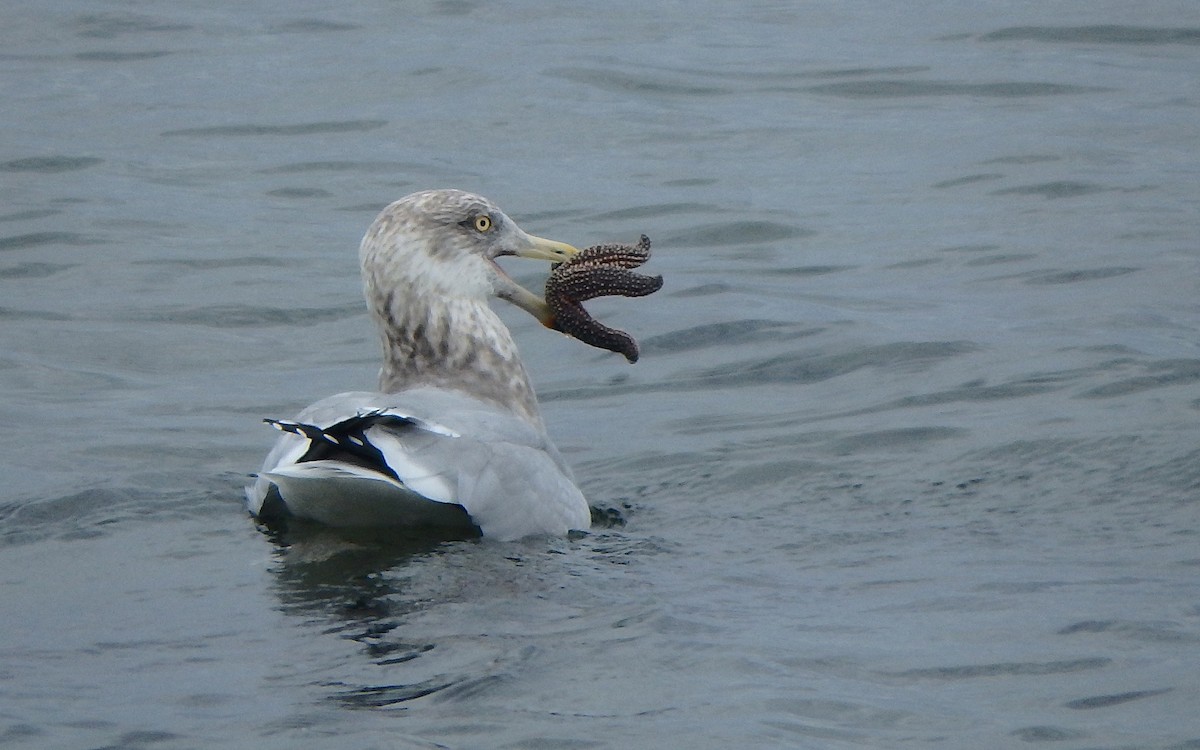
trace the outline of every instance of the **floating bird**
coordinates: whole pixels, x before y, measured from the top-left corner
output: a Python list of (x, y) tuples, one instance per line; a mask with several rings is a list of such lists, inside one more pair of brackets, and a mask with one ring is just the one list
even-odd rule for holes
[[(292, 420), (265, 420), (282, 432), (246, 494), (249, 512), (265, 520), (293, 516), (339, 527), (432, 527), (457, 532), (474, 529), (486, 536), (507, 541), (535, 534), (561, 535), (590, 527), (590, 507), (574, 482), (571, 471), (546, 434), (534, 392), (510, 332), (487, 302), (493, 296), (509, 301), (555, 329), (557, 310), (579, 306), (560, 300), (554, 307), (513, 281), (494, 261), (501, 256), (517, 256), (567, 264), (580, 253), (573, 246), (527, 234), (487, 198), (456, 190), (432, 190), (411, 194), (386, 207), (367, 230), (359, 250), (369, 312), (381, 333), (383, 356), (379, 391), (341, 393), (311, 404)], [(569, 286), (587, 299), (602, 294), (646, 294), (662, 285), (606, 283), (590, 289), (579, 270)], [(613, 340), (587, 313), (571, 315), (567, 332), (581, 339)]]

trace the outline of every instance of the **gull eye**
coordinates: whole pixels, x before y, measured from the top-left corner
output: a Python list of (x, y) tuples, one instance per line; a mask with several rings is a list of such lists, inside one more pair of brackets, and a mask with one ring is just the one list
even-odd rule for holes
[(474, 218), (473, 222), (473, 226), (475, 230), (481, 233), (485, 233), (491, 230), (493, 226), (493, 221), (491, 217), (485, 214), (482, 214)]

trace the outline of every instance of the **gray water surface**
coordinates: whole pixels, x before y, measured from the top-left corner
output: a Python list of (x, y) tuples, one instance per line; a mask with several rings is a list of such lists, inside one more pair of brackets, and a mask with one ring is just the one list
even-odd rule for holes
[[(0, 746), (19, 748), (764, 748), (1200, 748), (1200, 150), (1200, 13), (1194, 3), (552, 3), (139, 3), (63, 1), (8, 7), (0, 31), (0, 391)], [(373, 387), (379, 354), (359, 293), (356, 243), (381, 206), (417, 188), (451, 186), (491, 196), (529, 231), (581, 245), (651, 236), (665, 290), (644, 300), (596, 300), (595, 315), (640, 337), (643, 359), (632, 367), (503, 308), (539, 389), (546, 421), (604, 523), (582, 538), (515, 543), (355, 540), (305, 528), (279, 537), (256, 527), (241, 507), (240, 488), (273, 439), (261, 417), (285, 417), (327, 393)], [(535, 289), (545, 268), (514, 260), (507, 269)]]

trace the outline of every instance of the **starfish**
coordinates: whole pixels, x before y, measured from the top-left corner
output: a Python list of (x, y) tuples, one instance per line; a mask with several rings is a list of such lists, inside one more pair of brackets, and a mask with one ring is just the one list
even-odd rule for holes
[(554, 314), (552, 327), (592, 346), (623, 354), (630, 363), (636, 362), (639, 355), (637, 343), (628, 333), (604, 325), (596, 320), (582, 307), (581, 302), (603, 296), (641, 297), (659, 290), (663, 283), (662, 276), (649, 276), (629, 270), (644, 264), (650, 257), (650, 239), (642, 234), (638, 245), (608, 244), (588, 247), (566, 261), (555, 265), (545, 284), (545, 299)]

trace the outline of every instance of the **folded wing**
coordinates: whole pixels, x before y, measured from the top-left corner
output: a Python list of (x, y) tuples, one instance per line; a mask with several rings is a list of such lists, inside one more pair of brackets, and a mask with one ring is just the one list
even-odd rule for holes
[[(587, 528), (591, 516), (569, 470), (543, 431), (510, 413), (457, 392), (425, 387), (397, 395), (370, 393), (341, 393), (310, 406), (293, 420), (267, 420), (283, 432), (254, 483), (247, 488), (248, 509), (258, 517), (293, 515), (335, 526), (397, 526), (478, 527), (486, 536), (509, 540), (532, 533), (562, 534), (571, 529)], [(425, 418), (425, 414), (437, 414), (437, 421)]]

